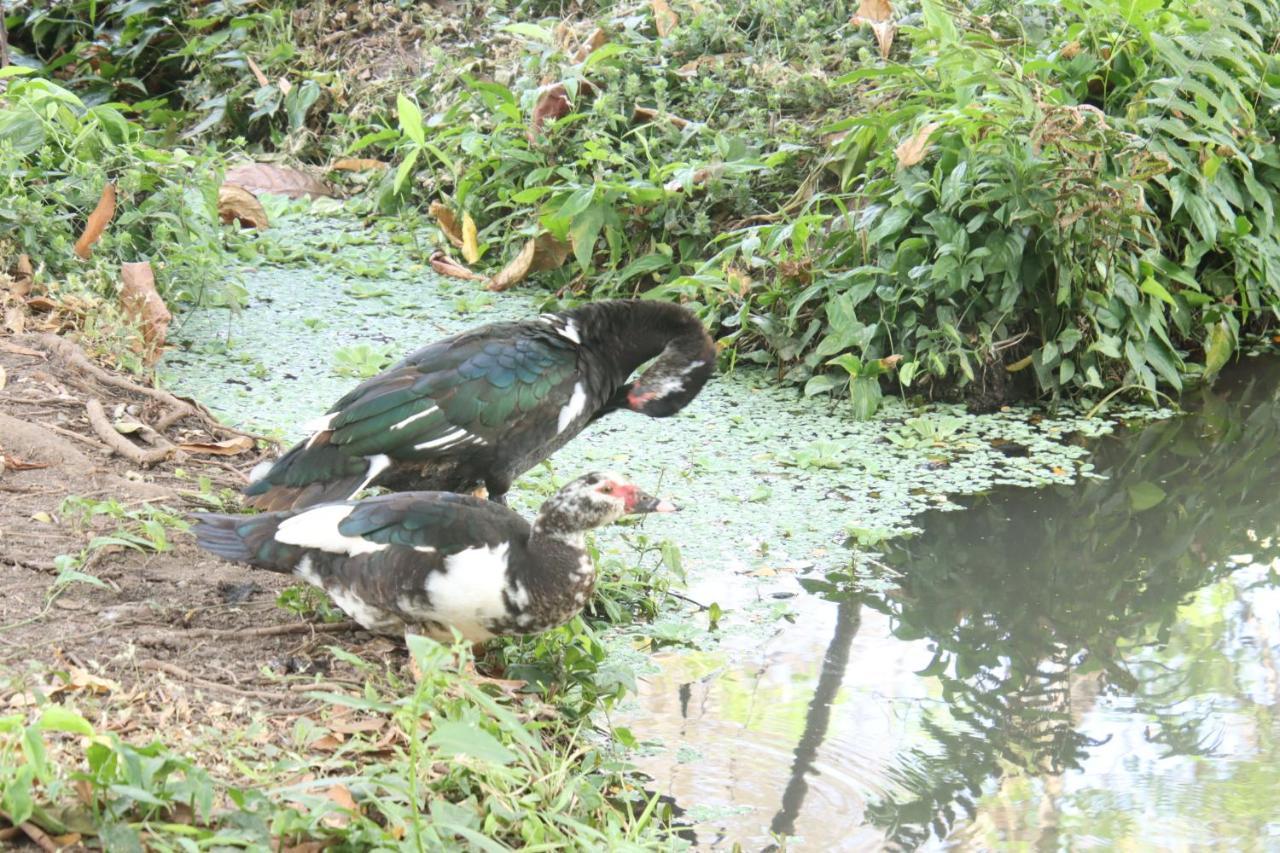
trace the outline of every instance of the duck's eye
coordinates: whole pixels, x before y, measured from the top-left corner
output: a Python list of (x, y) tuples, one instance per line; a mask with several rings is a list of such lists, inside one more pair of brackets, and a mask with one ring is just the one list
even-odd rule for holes
[(604, 494), (611, 494), (614, 489), (612, 484), (607, 483), (600, 487), (599, 491)]

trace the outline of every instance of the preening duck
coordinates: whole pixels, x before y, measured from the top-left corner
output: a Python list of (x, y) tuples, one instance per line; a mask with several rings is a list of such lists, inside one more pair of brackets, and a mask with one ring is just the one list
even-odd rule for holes
[[(694, 315), (678, 305), (646, 300), (601, 301), (526, 321), (488, 324), (432, 343), (353, 389), (311, 426), (313, 434), (263, 470), (245, 490), (247, 504), (265, 510), (293, 509), (350, 498), (363, 488), (378, 485), (398, 490), (468, 491), (483, 484), (492, 499), (501, 503), (513, 480), (560, 448), (596, 418), (621, 408), (660, 418), (677, 413), (698, 394), (714, 370), (715, 348), (707, 331)], [(633, 382), (630, 374), (652, 358), (654, 362)]]
[(582, 609), (594, 589), (595, 571), (585, 548), (585, 531), (611, 523), (626, 514), (673, 511), (674, 505), (650, 496), (615, 473), (590, 473), (567, 484), (543, 504), (532, 526), (512, 510), (491, 501), (447, 492), (405, 492), (251, 516), (195, 513), (198, 546), (221, 557), (276, 572), (293, 574), (327, 592), (339, 608), (370, 632), (401, 635), (405, 630), (449, 641), (451, 627), (477, 643), (498, 635), (539, 633), (567, 622)]

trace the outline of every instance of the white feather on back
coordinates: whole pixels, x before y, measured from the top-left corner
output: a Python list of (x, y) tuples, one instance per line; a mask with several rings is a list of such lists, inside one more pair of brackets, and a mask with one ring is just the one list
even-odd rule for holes
[(352, 556), (377, 552), (387, 548), (388, 544), (372, 542), (361, 537), (344, 536), (339, 530), (339, 524), (354, 511), (354, 507), (343, 504), (325, 505), (304, 511), (283, 521), (276, 531), (274, 538), (277, 542)]
[(430, 601), (430, 618), (456, 628), (468, 639), (475, 641), (487, 639), (495, 635), (487, 627), (494, 622), (509, 617), (503, 595), (506, 590), (509, 544), (503, 543), (492, 547), (483, 546), (464, 550), (446, 558), (444, 562), (445, 571), (432, 573), (427, 582), (426, 591)]

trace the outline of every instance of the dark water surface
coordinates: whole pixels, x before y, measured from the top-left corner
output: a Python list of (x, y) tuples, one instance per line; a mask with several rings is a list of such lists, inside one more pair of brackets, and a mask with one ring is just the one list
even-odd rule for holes
[(816, 851), (919, 847), (961, 849), (1280, 849), (1280, 450), (1280, 364), (1257, 358), (1193, 402), (1198, 413), (1093, 440), (1096, 479), (1038, 489), (1002, 487), (966, 500), (963, 512), (928, 512), (917, 520), (924, 533), (897, 541), (882, 556), (883, 572), (901, 578), (879, 593), (808, 577), (792, 608), (795, 619), (748, 655), (673, 654), (660, 675), (646, 681), (638, 704), (622, 722), (663, 745), (640, 761), (660, 791), (693, 808), (703, 847), (763, 849), (774, 834), (793, 836), (787, 849)]

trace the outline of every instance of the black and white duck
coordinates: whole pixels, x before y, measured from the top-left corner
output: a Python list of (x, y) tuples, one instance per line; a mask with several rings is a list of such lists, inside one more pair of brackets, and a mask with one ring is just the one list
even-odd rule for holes
[[(601, 301), (525, 321), (488, 324), (441, 340), (413, 353), (384, 372), (361, 383), (309, 426), (313, 434), (257, 473), (245, 491), (247, 504), (263, 510), (283, 510), (348, 499), (367, 486), (384, 486), (395, 491), (428, 490), (464, 492), (484, 485), (491, 499), (501, 503), (513, 480), (560, 448), (597, 417), (622, 408), (658, 418), (677, 413), (697, 395), (714, 371), (715, 349), (707, 330), (693, 314), (676, 304), (646, 300)], [(651, 358), (654, 362), (632, 382), (631, 374)]]
[(296, 576), (326, 591), (340, 609), (371, 632), (400, 635), (407, 631), (448, 641), (451, 627), (476, 643), (498, 635), (539, 633), (567, 622), (582, 609), (594, 590), (595, 570), (585, 547), (585, 531), (611, 523), (624, 515), (673, 511), (674, 505), (649, 495), (615, 473), (591, 473), (568, 483), (543, 504), (532, 526), (512, 509), (480, 498), (444, 492), (405, 492), (251, 516), (198, 513), (194, 530), (199, 546), (225, 559)]

